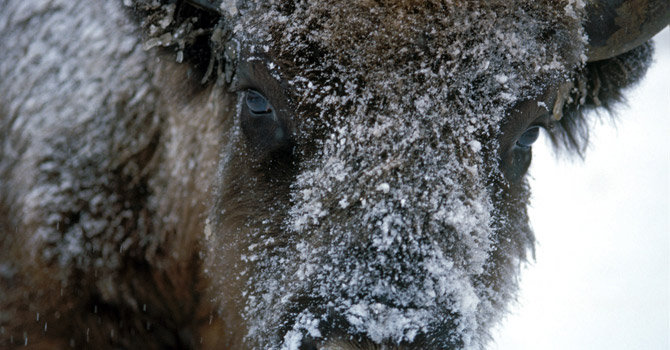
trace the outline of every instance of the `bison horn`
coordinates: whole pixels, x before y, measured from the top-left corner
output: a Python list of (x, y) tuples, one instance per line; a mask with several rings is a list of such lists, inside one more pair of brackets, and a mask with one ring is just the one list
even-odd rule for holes
[(613, 57), (636, 47), (649, 39), (670, 23), (670, 8), (668, 0), (592, 0), (587, 3), (586, 8), (587, 16), (585, 26), (585, 30), (589, 38), (587, 50), (588, 61), (597, 61)]

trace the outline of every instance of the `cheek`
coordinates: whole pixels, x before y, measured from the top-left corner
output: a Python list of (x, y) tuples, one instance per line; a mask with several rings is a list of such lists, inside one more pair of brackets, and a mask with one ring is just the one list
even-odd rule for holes
[(253, 274), (266, 251), (274, 247), (285, 245), (289, 240), (282, 228), (282, 223), (286, 215), (289, 195), (290, 178), (285, 178), (275, 174), (280, 170), (257, 163), (247, 152), (244, 140), (239, 139), (234, 148), (233, 155), (222, 163), (220, 171), (219, 184), (214, 193), (215, 204), (208, 218), (209, 227), (206, 231), (206, 259), (205, 268), (212, 279), (214, 284), (213, 291), (214, 297), (223, 303), (236, 305), (232, 312), (237, 312), (244, 309), (245, 297), (242, 293), (249, 277)]

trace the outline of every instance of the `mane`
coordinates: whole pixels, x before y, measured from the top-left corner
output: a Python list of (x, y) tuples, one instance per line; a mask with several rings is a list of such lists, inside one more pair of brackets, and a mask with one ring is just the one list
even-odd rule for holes
[(581, 69), (576, 72), (571, 91), (563, 111), (563, 116), (554, 129), (549, 132), (550, 139), (558, 152), (564, 151), (583, 157), (589, 142), (589, 126), (594, 110), (599, 117), (606, 116), (612, 117), (616, 115), (617, 108), (626, 103), (625, 92), (639, 83), (644, 76), (652, 61), (654, 47), (652, 42), (648, 42), (632, 50), (609, 59), (588, 63)]

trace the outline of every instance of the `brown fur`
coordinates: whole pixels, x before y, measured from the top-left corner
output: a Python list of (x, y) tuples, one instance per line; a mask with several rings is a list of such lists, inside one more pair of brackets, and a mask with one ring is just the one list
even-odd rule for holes
[[(3, 234), (3, 260), (12, 262), (12, 270), (2, 291), (3, 316), (24, 322), (3, 325), (2, 345), (6, 346), (27, 344), (28, 348), (102, 347), (115, 346), (126, 348), (189, 348), (200, 347), (219, 348), (227, 343), (221, 337), (222, 322), (209, 302), (206, 292), (207, 283), (200, 271), (200, 242), (211, 181), (215, 178), (218, 150), (213, 144), (218, 143), (222, 128), (221, 119), (212, 117), (224, 113), (210, 88), (204, 89), (187, 78), (187, 67), (167, 62), (156, 71), (156, 86), (171, 86), (175, 89), (163, 90), (157, 105), (163, 106), (162, 122), (151, 142), (136, 154), (114, 160), (114, 167), (122, 180), (115, 191), (128, 187), (128, 203), (145, 204), (148, 195), (158, 197), (157, 208), (138, 208), (137, 219), (150, 227), (125, 228), (126, 234), (145, 235), (147, 231), (153, 232), (147, 241), (113, 247), (124, 262), (116, 270), (96, 269), (89, 271), (73, 270), (67, 279), (63, 279), (61, 267), (56, 262), (43, 260), (30, 242), (30, 236), (20, 234), (17, 224), (13, 234)], [(2, 218), (11, 218), (20, 216), (4, 204)], [(196, 159), (196, 166), (186, 170), (176, 164)], [(207, 106), (207, 113), (201, 109), (193, 110), (192, 106)], [(2, 219), (4, 233), (11, 224)], [(179, 174), (170, 174), (176, 169), (182, 169)]]
[[(350, 227), (363, 247), (371, 240), (372, 224), (361, 230), (362, 221), (351, 222), (366, 200), (383, 202), (384, 197), (373, 185), (373, 170), (389, 179), (416, 179), (402, 170), (423, 160), (420, 154), (398, 156), (391, 151), (375, 155), (375, 162), (320, 199), (331, 214), (298, 238), (287, 218), (298, 201), (296, 176), (317, 165), (333, 125), (347, 126), (325, 107), (321, 118), (318, 98), (302, 93), (280, 80), (303, 75), (328, 88), (336, 68), (320, 66), (328, 56), (356, 71), (351, 80), (360, 91), (384, 87), (387, 72), (405, 73), (429, 50), (432, 37), (416, 29), (435, 24), (424, 19), (454, 6), (443, 1), (354, 1), (340, 12), (333, 12), (328, 0), (315, 7), (319, 16), (288, 42), (282, 24), (274, 23), (269, 54), (283, 70), (272, 71), (246, 47), (230, 54), (232, 29), (225, 27), (227, 18), (183, 3), (134, 1), (131, 9), (120, 10), (120, 2), (28, 4), (28, 11), (17, 0), (0, 5), (1, 42), (16, 42), (17, 47), (0, 53), (0, 306), (0, 348), (188, 348), (221, 349), (261, 348), (288, 333), (299, 308), (323, 307), (309, 290), (290, 298), (296, 310), (273, 316), (283, 321), (259, 332), (272, 333), (269, 339), (248, 339), (252, 317), (249, 299), (262, 294), (253, 288), (274, 272), (248, 256), (258, 253), (263, 264), (275, 265), (271, 255), (289, 252), (303, 238), (317, 248), (331, 242), (319, 235)], [(528, 186), (523, 180), (509, 182), (500, 174), (498, 158), (507, 163), (513, 155), (498, 150), (512, 149), (521, 132), (540, 115), (536, 101), (554, 102), (556, 85), (566, 79), (564, 74), (519, 72), (537, 78), (530, 86), (518, 87), (524, 103), (495, 100), (494, 111), (510, 113), (500, 124), (476, 129), (470, 141), (479, 140), (489, 163), (477, 163), (479, 154), (454, 137), (459, 125), (444, 124), (443, 139), (426, 137), (428, 150), (448, 137), (456, 149), (454, 158), (481, 166), (476, 174), (454, 171), (454, 180), (464, 188), (457, 199), (465, 201), (483, 187), (492, 188), (491, 234), (481, 244), (487, 256), (478, 273), (468, 271), (468, 247), (460, 243), (457, 228), (450, 227), (435, 234), (478, 292), (485, 312), (477, 313), (468, 334), (472, 347), (486, 345), (489, 328), (499, 320), (509, 300), (514, 298), (519, 265), (532, 253), (534, 238), (527, 221)], [(564, 6), (529, 3), (525, 10), (543, 14), (558, 34), (549, 29), (541, 35), (556, 39), (551, 49), (562, 53), (567, 69), (579, 69), (573, 79), (586, 88), (572, 91), (574, 100), (554, 137), (578, 146), (583, 106), (620, 99), (620, 90), (642, 76), (651, 54), (648, 46), (609, 61), (580, 66), (573, 18), (560, 18)], [(278, 113), (291, 110), (297, 119), (287, 121), (297, 144), (290, 155), (259, 151), (245, 139), (238, 121), (238, 93), (247, 87), (231, 86), (228, 74), (243, 72), (275, 98)], [(446, 308), (442, 329), (419, 335), (412, 345), (404, 338), (383, 343), (398, 348), (465, 346), (467, 342), (455, 330), (459, 311)], [(328, 319), (332, 337), (311, 344), (347, 347), (382, 346), (360, 335), (334, 336), (346, 331), (346, 322)], [(502, 1), (466, 4), (458, 11), (482, 10), (487, 20), (516, 15)], [(452, 80), (455, 91), (441, 107), (468, 106), (471, 84)], [(453, 75), (477, 65), (472, 56), (460, 66), (459, 53), (442, 51), (436, 65), (453, 60)], [(349, 207), (338, 205), (342, 193), (355, 183), (365, 193)], [(394, 82), (398, 91), (408, 91), (421, 77), (412, 73)], [(285, 275), (281, 282), (288, 286), (301, 284), (297, 273)], [(279, 10), (291, 14), (298, 2), (282, 1)], [(351, 255), (367, 263), (369, 249), (362, 248)], [(335, 106), (354, 115), (354, 101)], [(465, 31), (462, 40), (473, 45), (479, 43)], [(56, 62), (44, 53), (58, 47)], [(429, 198), (431, 188), (409, 199)], [(471, 83), (492, 82), (484, 73)], [(107, 36), (94, 36), (99, 21)], [(70, 25), (61, 33), (54, 18)], [(388, 144), (398, 135), (384, 129)], [(359, 14), (382, 11), (372, 20)], [(47, 47), (33, 52), (33, 40)], [(592, 91), (582, 102), (577, 94)], [(410, 217), (409, 208), (394, 208)], [(370, 73), (381, 67), (387, 70), (380, 75)], [(445, 33), (453, 23), (440, 23)], [(357, 141), (369, 142), (367, 131)], [(164, 48), (141, 49), (153, 43)], [(357, 44), (357, 50), (337, 51)], [(230, 61), (232, 56), (245, 58), (239, 62)], [(465, 240), (477, 233), (465, 232)]]

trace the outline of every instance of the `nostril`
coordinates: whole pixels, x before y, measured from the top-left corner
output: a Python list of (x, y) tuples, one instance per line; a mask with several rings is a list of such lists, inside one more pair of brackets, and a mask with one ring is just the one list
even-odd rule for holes
[(316, 350), (318, 349), (315, 341), (310, 337), (305, 337), (302, 341), (300, 347), (299, 345), (299, 350)]

